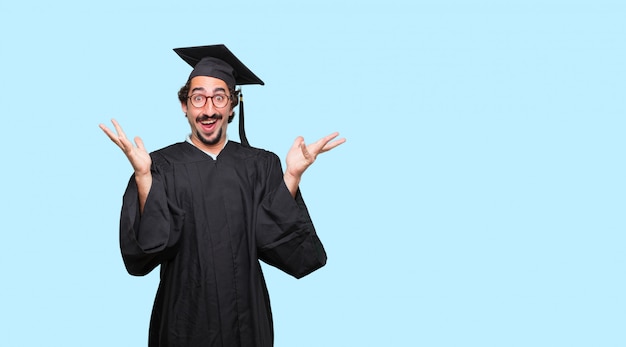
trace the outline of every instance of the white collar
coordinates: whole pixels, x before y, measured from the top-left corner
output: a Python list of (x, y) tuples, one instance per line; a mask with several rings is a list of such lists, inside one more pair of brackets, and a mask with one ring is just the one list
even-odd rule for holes
[[(191, 134), (188, 134), (185, 141), (191, 144), (206, 154), (209, 155), (212, 159), (216, 160), (218, 155), (209, 152), (201, 149), (194, 144), (191, 140)], [(221, 150), (223, 150), (223, 149), (228, 142), (229, 141), (227, 137), (226, 140), (224, 143), (224, 145)]]

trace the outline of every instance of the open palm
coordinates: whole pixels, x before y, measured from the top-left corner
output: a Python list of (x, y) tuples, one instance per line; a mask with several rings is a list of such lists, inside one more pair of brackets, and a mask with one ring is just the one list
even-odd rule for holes
[(303, 137), (297, 137), (289, 151), (286, 158), (286, 162), (287, 168), (286, 173), (295, 177), (300, 177), (304, 172), (316, 159), (319, 154), (326, 152), (338, 146), (346, 141), (344, 138), (333, 141), (340, 133), (336, 132), (322, 138), (315, 142), (308, 145), (305, 144)]
[(119, 124), (115, 119), (111, 119), (117, 133), (115, 133), (103, 124), (98, 125), (113, 142), (122, 150), (130, 162), (136, 174), (146, 174), (150, 172), (151, 162), (151, 158), (144, 146), (143, 142), (140, 137), (135, 137), (134, 139), (136, 146), (127, 138), (123, 130)]

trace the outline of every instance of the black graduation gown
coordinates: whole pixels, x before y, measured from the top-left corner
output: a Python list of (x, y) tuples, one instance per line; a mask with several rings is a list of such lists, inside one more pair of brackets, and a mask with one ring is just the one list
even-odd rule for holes
[(120, 227), (120, 242), (123, 259), (129, 273), (133, 275), (145, 275), (161, 264), (161, 277), (152, 313), (149, 336), (149, 346), (273, 346), (273, 328), (269, 297), (261, 269), (259, 259), (299, 279), (326, 264), (326, 253), (316, 233), (300, 192), (293, 198), (284, 183), (280, 159), (273, 153), (259, 149), (245, 147), (230, 140), (215, 160), (187, 142), (181, 142), (151, 153), (153, 182), (142, 216), (139, 212), (137, 189), (132, 176), (123, 198)]

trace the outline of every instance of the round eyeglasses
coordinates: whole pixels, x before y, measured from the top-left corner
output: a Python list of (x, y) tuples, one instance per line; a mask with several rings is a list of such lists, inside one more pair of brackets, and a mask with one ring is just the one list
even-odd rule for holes
[(226, 94), (216, 94), (212, 96), (207, 96), (200, 94), (193, 94), (188, 97), (194, 107), (201, 108), (206, 105), (208, 99), (211, 99), (213, 105), (217, 108), (221, 108), (226, 107), (230, 100), (230, 97)]

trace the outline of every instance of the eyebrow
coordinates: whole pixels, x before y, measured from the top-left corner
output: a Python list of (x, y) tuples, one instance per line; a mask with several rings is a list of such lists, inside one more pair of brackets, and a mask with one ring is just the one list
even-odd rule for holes
[[(220, 87), (216, 87), (215, 89), (214, 87), (213, 93), (219, 92), (223, 92), (226, 93), (226, 90), (224, 88)], [(207, 90), (203, 87), (196, 87), (191, 90), (192, 93), (198, 91), (205, 91)]]

